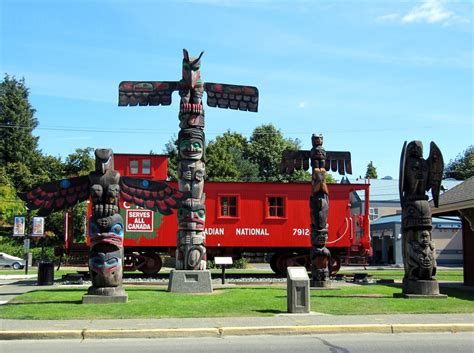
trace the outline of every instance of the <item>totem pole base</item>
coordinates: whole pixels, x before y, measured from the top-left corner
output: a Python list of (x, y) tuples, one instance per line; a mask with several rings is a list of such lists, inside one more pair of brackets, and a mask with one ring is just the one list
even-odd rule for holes
[(409, 299), (417, 299), (415, 298), (424, 299), (445, 299), (449, 296), (439, 293), (439, 283), (435, 280), (413, 280), (403, 279), (402, 289), (402, 293), (397, 295), (394, 294), (395, 297), (401, 297)]
[(206, 270), (171, 270), (169, 278), (169, 282), (168, 289), (169, 292), (184, 293), (213, 293), (211, 275), (210, 271)]
[(88, 288), (88, 293), (83, 296), (82, 301), (83, 304), (103, 304), (126, 303), (128, 300), (128, 295), (122, 287), (109, 287), (97, 288), (92, 286)]

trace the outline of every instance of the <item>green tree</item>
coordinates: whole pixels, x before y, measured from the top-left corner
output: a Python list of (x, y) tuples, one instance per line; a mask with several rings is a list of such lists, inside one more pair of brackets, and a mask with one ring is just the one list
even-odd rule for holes
[[(256, 128), (253, 132), (249, 142), (248, 155), (249, 159), (259, 167), (259, 176), (262, 180), (269, 181), (276, 181), (292, 179), (294, 178), (281, 174), (280, 169), (283, 150), (296, 150), (300, 149), (300, 144), (299, 140), (285, 139), (282, 134), (281, 131), (271, 124), (267, 124)], [(307, 178), (307, 174), (302, 174), (306, 178)]]
[(5, 167), (0, 166), (0, 226), (13, 224), (13, 216), (22, 214), (26, 211), (22, 201), (17, 198), (16, 190), (12, 184), (6, 173)]
[(221, 136), (217, 136), (215, 141), (210, 141), (206, 149), (206, 172), (208, 180), (215, 181), (232, 181), (251, 180), (258, 177), (258, 167), (246, 158), (248, 151), (248, 142), (246, 138), (239, 133), (227, 131)]
[(455, 159), (450, 161), (445, 169), (445, 176), (449, 178), (453, 178), (459, 180), (465, 180), (473, 176), (474, 176), (474, 145), (470, 145), (464, 152), (459, 154)]
[(366, 173), (365, 178), (376, 179), (378, 178), (377, 171), (376, 172), (376, 167), (374, 166), (372, 161), (371, 160), (367, 166), (367, 170)]
[(175, 135), (165, 144), (164, 154), (168, 155), (168, 167), (167, 169), (168, 181), (177, 181), (177, 167), (178, 151), (177, 146), (178, 141)]
[(20, 162), (24, 163), (29, 167), (36, 156), (38, 144), (38, 137), (33, 136), (32, 131), (37, 127), (38, 122), (34, 115), (35, 111), (28, 101), (29, 91), (25, 84), (24, 79), (18, 80), (6, 74), (4, 78), (0, 83), (0, 160), (5, 167), (9, 163), (13, 163)]
[(70, 154), (66, 157), (64, 170), (65, 176), (80, 176), (87, 175), (95, 169), (95, 164), (94, 147), (87, 147), (85, 148), (77, 148), (74, 152)]

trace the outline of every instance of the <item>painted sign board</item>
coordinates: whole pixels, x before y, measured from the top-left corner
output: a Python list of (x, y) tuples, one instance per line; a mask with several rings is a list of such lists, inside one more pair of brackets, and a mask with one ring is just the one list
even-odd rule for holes
[(154, 226), (153, 220), (154, 212), (150, 210), (142, 209), (126, 209), (126, 232), (153, 232), (154, 229), (153, 224)]
[(25, 234), (25, 217), (23, 216), (15, 216), (14, 219), (14, 225), (13, 232), (13, 236), (24, 236)]
[(43, 237), (44, 235), (44, 217), (33, 217), (32, 224), (32, 231), (31, 236), (36, 237)]

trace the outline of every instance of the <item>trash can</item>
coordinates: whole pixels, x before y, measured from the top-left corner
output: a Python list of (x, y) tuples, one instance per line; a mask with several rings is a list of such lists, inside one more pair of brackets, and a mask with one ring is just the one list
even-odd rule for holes
[(41, 261), (38, 266), (38, 274), (37, 285), (53, 285), (54, 279), (54, 266), (52, 262), (45, 261)]

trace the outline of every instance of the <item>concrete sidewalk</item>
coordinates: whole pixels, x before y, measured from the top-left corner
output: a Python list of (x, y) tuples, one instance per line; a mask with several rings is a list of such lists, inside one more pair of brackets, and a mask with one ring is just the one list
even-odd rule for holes
[(66, 339), (117, 338), (148, 338), (221, 336), (238, 335), (285, 334), (304, 334), (357, 332), (364, 333), (441, 332), (474, 332), (474, 314), (468, 314), (380, 315), (335, 316), (315, 313), (308, 314), (282, 314), (270, 317), (191, 318), (171, 319), (128, 319), (106, 320), (2, 320), (0, 330), (0, 340), (25, 339)]
[[(217, 337), (232, 335), (289, 334), (306, 334), (356, 332), (365, 333), (371, 332), (384, 333), (419, 332), (474, 332), (474, 314), (408, 314), (386, 315), (330, 315), (313, 312), (309, 314), (280, 314), (269, 317), (236, 317), (196, 318), (142, 319), (92, 320), (0, 320), (0, 340), (23, 339), (56, 339), (131, 338), (199, 337), (208, 336)], [(0, 300), (8, 300), (21, 293), (36, 289), (58, 288), (57, 286), (37, 287), (34, 281), (29, 280), (10, 283), (0, 281)]]

